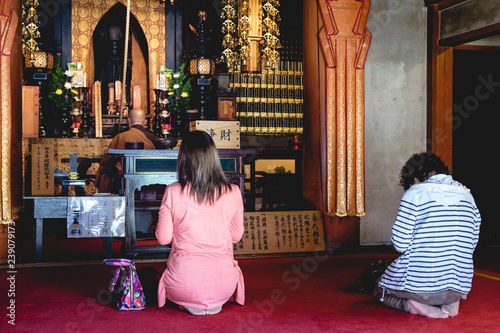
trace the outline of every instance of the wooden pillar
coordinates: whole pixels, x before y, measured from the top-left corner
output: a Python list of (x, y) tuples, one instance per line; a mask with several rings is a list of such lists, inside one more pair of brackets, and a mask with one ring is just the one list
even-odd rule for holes
[(304, 91), (304, 133), (303, 138), (304, 142), (303, 147), (304, 158), (303, 175), (303, 196), (310, 204), (322, 211), (325, 209), (325, 202), (326, 184), (324, 180), (326, 177), (325, 169), (321, 166), (326, 164), (326, 155), (322, 154), (326, 147), (326, 131), (323, 127), (325, 123), (325, 66), (323, 61), (319, 61), (321, 56), (318, 37), (319, 29), (322, 25), (322, 21), (319, 11), (316, 0), (304, 0), (303, 5), (303, 22), (304, 36), (303, 40), (304, 64), (304, 75), (303, 79)]
[(370, 4), (368, 0), (364, 1), (350, 0), (335, 1), (327, 0), (304, 0), (304, 113), (306, 117), (304, 121), (304, 198), (324, 212), (326, 237), (331, 247), (359, 245), (359, 217), (364, 214), (364, 64), (372, 36), (366, 27), (366, 20)]
[(10, 254), (15, 254), (15, 247), (11, 246), (13, 240), (17, 240), (10, 235), (15, 236), (16, 224), (20, 217), (22, 206), (22, 190), (21, 135), (21, 94), (22, 76), (21, 33), (21, 0), (5, 0), (0, 3), (0, 142), (0, 152), (1, 156), (0, 169), (1, 176), (0, 205), (0, 262), (5, 262), (7, 258), (7, 248), (11, 249)]
[(438, 5), (431, 5), (428, 10), (428, 99), (427, 149), (440, 157), (448, 166), (452, 167), (452, 155), (453, 99), (453, 47), (439, 46), (440, 30), (440, 18)]

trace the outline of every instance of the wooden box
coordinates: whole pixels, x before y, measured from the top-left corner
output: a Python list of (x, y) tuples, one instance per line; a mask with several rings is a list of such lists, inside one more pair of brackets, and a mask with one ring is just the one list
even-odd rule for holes
[(202, 130), (206, 132), (211, 136), (215, 143), (217, 149), (240, 149), (240, 125), (239, 121), (198, 120), (190, 122), (190, 131), (198, 130)]
[(22, 138), (37, 138), (39, 133), (39, 86), (22, 86)]

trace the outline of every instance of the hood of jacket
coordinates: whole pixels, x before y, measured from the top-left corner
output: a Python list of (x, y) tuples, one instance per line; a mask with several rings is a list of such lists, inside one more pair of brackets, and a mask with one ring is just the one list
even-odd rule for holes
[(421, 183), (412, 186), (412, 188), (424, 190), (430, 198), (445, 206), (457, 204), (459, 201), (464, 200), (469, 201), (474, 203), (470, 190), (459, 182), (452, 179), (451, 175), (438, 174), (431, 177), (427, 180)]

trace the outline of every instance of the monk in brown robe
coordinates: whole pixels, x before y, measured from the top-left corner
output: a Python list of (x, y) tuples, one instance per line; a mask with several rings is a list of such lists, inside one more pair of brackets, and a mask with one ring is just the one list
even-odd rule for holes
[[(125, 149), (125, 144), (128, 142), (140, 142), (144, 143), (144, 149), (155, 149), (156, 136), (146, 128), (146, 119), (144, 111), (141, 109), (131, 109), (128, 114), (128, 120), (129, 130), (121, 133), (114, 137), (109, 146), (112, 149)], [(118, 194), (120, 190), (120, 175), (122, 170), (121, 159), (122, 155), (112, 154), (105, 154), (101, 162), (97, 172), (95, 185), (99, 193), (109, 193)]]

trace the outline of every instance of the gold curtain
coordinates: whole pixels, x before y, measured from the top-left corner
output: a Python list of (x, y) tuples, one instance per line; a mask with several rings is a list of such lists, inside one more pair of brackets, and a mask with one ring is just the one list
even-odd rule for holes
[(326, 64), (326, 131), (327, 135), (326, 150), (326, 179), (327, 186), (326, 211), (328, 215), (345, 216), (363, 216), (364, 212), (364, 65), (372, 37), (366, 26), (366, 21), (370, 5), (369, 0), (320, 0), (319, 5), (324, 24), (319, 34), (319, 38)]

